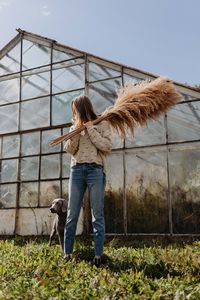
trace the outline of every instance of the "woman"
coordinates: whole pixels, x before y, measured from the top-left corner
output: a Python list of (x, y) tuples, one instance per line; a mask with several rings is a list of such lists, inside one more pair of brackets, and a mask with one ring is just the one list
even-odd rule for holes
[(104, 121), (95, 126), (91, 122), (97, 118), (89, 98), (85, 96), (81, 96), (72, 101), (72, 109), (74, 124), (70, 129), (70, 131), (83, 125), (85, 126), (85, 130), (81, 133), (67, 141), (64, 146), (65, 151), (72, 155), (71, 160), (71, 168), (69, 184), (69, 192), (68, 211), (65, 228), (64, 239), (64, 249), (66, 262), (70, 259), (73, 251), (73, 247), (77, 223), (85, 191), (87, 187), (88, 189), (91, 209), (94, 239), (95, 256), (93, 262), (98, 267), (101, 263), (101, 258), (103, 250), (105, 228), (104, 217), (104, 195), (106, 179), (106, 160), (105, 156), (112, 150), (111, 131), (108, 123)]

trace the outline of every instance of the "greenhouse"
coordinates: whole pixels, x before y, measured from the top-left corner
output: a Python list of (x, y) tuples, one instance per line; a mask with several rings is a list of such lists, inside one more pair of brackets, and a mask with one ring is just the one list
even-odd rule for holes
[[(117, 89), (126, 82), (131, 80), (135, 82), (146, 79), (153, 79), (158, 76), (102, 58), (89, 53), (60, 44), (54, 40), (18, 29), (17, 34), (0, 52), (0, 150), (1, 160), (0, 193), (0, 235), (48, 235), (51, 229), (53, 217), (49, 209), (53, 199), (60, 197), (67, 199), (70, 164), (70, 156), (63, 149), (62, 143), (52, 148), (48, 145), (52, 139), (66, 133), (71, 125), (71, 101), (78, 95), (85, 94), (89, 96), (98, 115), (113, 104), (116, 98)], [(127, 138), (123, 140), (117, 136), (113, 136), (113, 149), (108, 158), (108, 169), (105, 202), (106, 234), (118, 235), (200, 235), (200, 90), (175, 82), (176, 89), (182, 94), (182, 101), (166, 114), (162, 115), (158, 120), (148, 122), (145, 128), (136, 128), (133, 141), (127, 132)], [(89, 203), (86, 193), (77, 233), (89, 233), (91, 229)]]

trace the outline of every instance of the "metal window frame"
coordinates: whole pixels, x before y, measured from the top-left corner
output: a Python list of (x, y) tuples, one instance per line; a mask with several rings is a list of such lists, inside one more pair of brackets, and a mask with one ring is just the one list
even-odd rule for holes
[[(16, 45), (20, 42), (21, 43), (20, 52), (20, 72), (12, 73), (0, 76), (0, 81), (12, 79), (16, 78), (20, 78), (20, 82), (19, 101), (1, 105), (0, 106), (9, 105), (19, 103), (18, 126), (18, 131), (16, 132), (0, 134), (0, 137), (5, 136), (11, 136), (19, 133), (20, 141), (20, 145), (19, 156), (11, 157), (18, 159), (17, 178), (16, 182), (2, 183), (0, 185), (9, 184), (17, 184), (16, 206), (15, 223), (15, 234), (17, 231), (19, 214), (20, 204), (20, 191), (21, 183), (25, 183), (38, 182), (38, 204), (36, 208), (45, 207), (40, 205), (40, 193), (41, 183), (47, 181), (59, 181), (60, 187), (60, 196), (63, 196), (63, 180), (69, 180), (69, 177), (63, 177), (63, 153), (65, 153), (62, 147), (60, 152), (42, 153), (42, 134), (43, 130), (60, 129), (63, 134), (64, 127), (70, 127), (71, 123), (56, 125), (52, 125), (52, 100), (53, 96), (64, 94), (81, 90), (88, 96), (89, 86), (92, 84), (103, 82), (110, 80), (120, 79), (123, 86), (126, 74), (137, 79), (155, 79), (156, 76), (146, 73), (142, 73), (138, 70), (102, 59), (94, 56), (56, 43), (56, 41), (33, 36), (22, 31), (0, 52), (0, 59)], [(130, 148), (125, 148), (125, 140), (123, 140), (123, 147), (119, 149), (114, 149), (113, 152), (117, 151), (121, 151), (123, 156), (123, 166), (124, 170), (123, 187), (123, 213), (124, 233), (107, 233), (106, 235), (122, 236), (124, 235), (131, 236), (200, 236), (200, 234), (175, 234), (173, 231), (172, 208), (172, 201), (170, 193), (169, 163), (169, 159), (168, 155), (170, 150), (169, 147), (175, 144), (189, 144), (197, 142), (200, 142), (200, 139), (190, 141), (172, 142), (168, 142), (167, 114), (166, 113), (164, 119), (164, 124), (166, 136), (166, 144), (160, 144), (134, 147)], [(159, 147), (165, 147), (167, 154), (167, 171), (168, 195), (167, 199), (168, 207), (169, 233), (164, 234), (160, 233), (127, 233), (127, 220), (126, 177), (125, 162), (126, 164), (126, 152), (130, 150), (144, 150), (152, 147), (159, 149)], [(32, 129), (20, 131), (21, 109), (21, 103), (50, 96), (50, 126), (40, 127)], [(59, 93), (53, 93), (52, 83), (53, 75), (53, 71), (58, 69), (71, 67), (76, 65), (80, 65), (79, 59), (84, 59), (80, 64), (84, 64), (84, 85), (82, 88), (63, 91)], [(24, 39), (37, 44), (41, 44), (46, 47), (50, 48), (50, 63), (25, 70), (23, 70), (22, 61), (23, 41)], [(35, 75), (44, 72), (50, 72), (50, 94), (38, 97), (34, 97), (26, 99), (22, 99), (22, 79), (27, 75)], [(60, 171), (59, 178), (41, 179), (41, 160), (43, 155), (52, 155), (54, 154), (59, 154)], [(39, 169), (38, 180), (34, 180), (22, 181), (20, 176), (21, 170), (21, 159), (25, 157), (34, 157), (39, 155)], [(27, 155), (22, 155), (22, 134), (39, 131), (40, 135), (40, 150), (39, 154)], [(89, 66), (90, 62), (121, 72), (119, 76), (110, 77), (97, 80), (89, 81)], [(183, 94), (193, 97), (195, 99), (186, 99), (178, 104), (195, 102), (200, 100), (200, 93), (175, 83), (177, 90)], [(53, 50), (66, 52), (75, 57), (60, 61), (53, 61)], [(5, 160), (7, 158), (1, 158), (1, 161)], [(14, 209), (10, 207), (2, 209)], [(3, 148), (3, 142), (0, 147)], [(60, 66), (63, 62), (64, 66)], [(64, 63), (70, 63), (67, 65)]]

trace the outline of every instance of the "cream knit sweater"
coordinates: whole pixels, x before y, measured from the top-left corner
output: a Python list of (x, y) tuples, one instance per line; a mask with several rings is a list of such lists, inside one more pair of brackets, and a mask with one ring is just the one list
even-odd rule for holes
[[(112, 149), (112, 143), (111, 130), (109, 125), (107, 121), (103, 121), (97, 125), (87, 125), (87, 128), (80, 134), (67, 141), (64, 145), (64, 150), (72, 155), (71, 162), (71, 166), (73, 166), (77, 163), (95, 163), (99, 164), (103, 166), (104, 173), (106, 173), (107, 166), (106, 161), (106, 154), (110, 153)], [(70, 129), (71, 132), (74, 128), (74, 126), (73, 125)]]

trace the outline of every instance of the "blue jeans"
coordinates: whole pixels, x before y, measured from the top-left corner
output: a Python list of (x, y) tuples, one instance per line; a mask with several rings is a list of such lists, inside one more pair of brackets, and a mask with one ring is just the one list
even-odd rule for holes
[(89, 195), (92, 217), (92, 223), (94, 236), (95, 254), (97, 256), (101, 256), (103, 252), (104, 236), (105, 232), (104, 209), (104, 197), (105, 185), (106, 181), (102, 166), (98, 165), (94, 163), (83, 163), (73, 166), (71, 169), (69, 184), (69, 193), (68, 210), (66, 222), (65, 226), (64, 239), (64, 250), (65, 254), (71, 254), (73, 251), (74, 240), (75, 236), (77, 223), (81, 208), (85, 191), (88, 186)]

